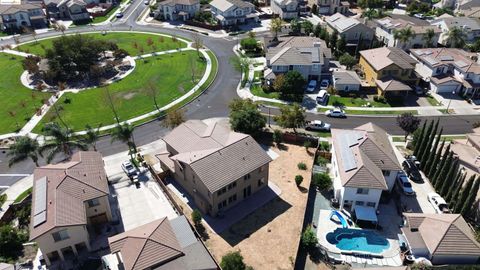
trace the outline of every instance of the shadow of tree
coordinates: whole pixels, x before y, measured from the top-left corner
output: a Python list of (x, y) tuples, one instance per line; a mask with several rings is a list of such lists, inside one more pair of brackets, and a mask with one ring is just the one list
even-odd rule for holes
[(203, 225), (204, 224), (197, 224), (199, 225), (195, 225), (195, 228), (203, 241), (205, 241), (209, 239), (210, 238), (206, 229)]
[(306, 193), (310, 190), (306, 188), (301, 186), (297, 186), (297, 187), (302, 193)]

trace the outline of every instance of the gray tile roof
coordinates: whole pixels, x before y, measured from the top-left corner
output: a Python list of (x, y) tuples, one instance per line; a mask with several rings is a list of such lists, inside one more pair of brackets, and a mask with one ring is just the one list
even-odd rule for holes
[(280, 43), (273, 47), (268, 48), (266, 57), (270, 65), (309, 65), (316, 64), (323, 65), (326, 59), (331, 58), (331, 51), (323, 40), (313, 37), (289, 37), (287, 38), (280, 38)]
[(229, 9), (234, 6), (237, 8), (241, 8), (242, 9), (247, 7), (254, 8), (256, 7), (251, 3), (246, 1), (240, 0), (212, 0), (214, 1), (210, 2), (210, 5), (222, 11), (223, 12), (227, 11)]
[[(70, 161), (36, 168), (34, 172), (34, 187), (42, 179), (46, 177), (47, 181), (47, 196), (46, 221), (39, 225), (34, 227), (32, 222), (30, 228), (30, 239), (34, 239), (56, 227), (78, 225), (82, 225), (87, 223), (84, 202), (96, 198), (109, 195), (109, 190), (103, 161), (101, 155), (97, 152), (90, 151), (85, 153), (81, 151), (74, 154)], [(35, 207), (35, 198), (42, 195), (36, 193), (33, 188), (32, 220)]]
[(447, 18), (444, 18), (433, 21), (432, 23), (441, 22), (439, 21), (444, 21), (446, 25), (449, 29), (455, 27), (464, 28), (464, 26), (468, 30), (473, 31), (480, 30), (480, 21), (478, 18), (462, 17), (451, 17)]
[(26, 3), (25, 1), (25, 3), (13, 5), (1, 5), (0, 3), (0, 15), (14, 14), (20, 11), (23, 11), (28, 12), (28, 10), (40, 9), (42, 8), (41, 4), (31, 3)]
[(361, 22), (351, 17), (347, 17), (344, 15), (340, 13), (336, 13), (326, 19), (327, 24), (329, 24), (332, 28), (336, 29), (339, 33), (342, 33), (361, 23)]
[(231, 131), (227, 128), (217, 123), (207, 124), (200, 120), (189, 120), (173, 130), (163, 139), (167, 144), (174, 149), (177, 154), (170, 157), (172, 159), (188, 165), (193, 170), (208, 189), (212, 193), (256, 169), (270, 162), (270, 157), (251, 136)]
[(334, 71), (333, 74), (333, 80), (335, 80), (335, 83), (338, 84), (361, 84), (360, 78), (359, 77), (355, 71), (339, 70), (341, 71)]

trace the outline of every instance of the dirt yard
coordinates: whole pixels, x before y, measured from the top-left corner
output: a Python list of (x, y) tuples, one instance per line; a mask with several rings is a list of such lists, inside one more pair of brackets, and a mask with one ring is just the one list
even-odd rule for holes
[[(292, 145), (284, 145), (281, 150), (274, 146), (273, 150), (280, 155), (270, 165), (270, 174), (269, 179), (279, 186), (282, 191), (281, 195), (245, 218), (220, 235), (215, 234), (209, 231), (209, 238), (205, 243), (214, 256), (220, 262), (223, 255), (230, 251), (240, 250), (247, 264), (258, 270), (265, 269), (292, 269), (297, 251), (307, 199), (311, 168), (313, 161), (313, 148), (310, 149), (311, 154), (307, 153), (304, 147)], [(297, 188), (294, 178), (298, 174), (304, 177), (301, 187)], [(296, 165), (300, 162), (307, 163), (307, 170), (299, 170)]]

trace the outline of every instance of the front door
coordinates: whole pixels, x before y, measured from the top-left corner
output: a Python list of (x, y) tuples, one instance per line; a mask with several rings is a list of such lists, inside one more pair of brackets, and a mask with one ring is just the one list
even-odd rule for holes
[(249, 186), (243, 189), (243, 195), (244, 199), (250, 196), (251, 194), (251, 186)]

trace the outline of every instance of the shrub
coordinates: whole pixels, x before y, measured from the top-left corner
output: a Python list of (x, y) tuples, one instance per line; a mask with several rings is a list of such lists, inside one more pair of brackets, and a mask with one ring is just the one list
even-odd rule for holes
[(66, 100), (62, 101), (66, 104), (70, 104), (71, 103), (71, 99), (67, 97), (67, 98), (64, 99)]
[(193, 211), (191, 215), (192, 221), (194, 222), (195, 226), (199, 226), (197, 225), (201, 224), (202, 218), (200, 211), (197, 209), (193, 210)]
[(298, 169), (302, 170), (306, 170), (307, 169), (307, 165), (303, 162), (301, 162), (297, 164)]
[(324, 165), (323, 166), (329, 163), (329, 160), (322, 156), (318, 156), (316, 160), (316, 164), (320, 165)]
[(0, 209), (5, 202), (6, 202), (7, 198), (7, 194), (1, 194), (0, 197)]
[(221, 261), (220, 264), (221, 268), (225, 270), (242, 270), (246, 269), (246, 265), (243, 260), (243, 257), (238, 250), (234, 252), (230, 252), (223, 256)]
[(282, 143), (283, 141), (283, 134), (280, 130), (276, 129), (275, 128), (273, 135), (273, 140), (277, 145)]
[(296, 175), (295, 178), (295, 182), (297, 186), (301, 186), (300, 185), (303, 181), (303, 176), (299, 175)]
[(330, 144), (328, 142), (324, 141), (322, 141), (321, 143), (320, 141), (319, 149), (320, 151), (324, 151), (326, 152), (330, 151)]
[(312, 142), (308, 140), (306, 140), (303, 145), (304, 145), (304, 146), (308, 151), (308, 147), (309, 149), (312, 145)]
[(0, 227), (0, 239), (2, 239), (0, 242), (0, 258), (4, 258), (8, 260), (15, 260), (21, 253), (23, 248), (22, 243), (28, 240), (28, 235), (10, 225), (4, 225)]
[(244, 38), (246, 39), (242, 39), (240, 43), (242, 49), (246, 50), (247, 51), (253, 51), (257, 49), (258, 45), (258, 43), (256, 39), (254, 38)]
[(312, 180), (313, 184), (321, 190), (326, 190), (332, 187), (332, 181), (330, 177), (327, 173), (317, 173), (313, 175)]
[(316, 245), (318, 241), (315, 233), (311, 226), (307, 226), (301, 236), (301, 244), (302, 248), (304, 248), (308, 250), (314, 248)]
[(374, 96), (373, 100), (377, 102), (384, 103), (386, 103), (386, 98), (382, 96)]

